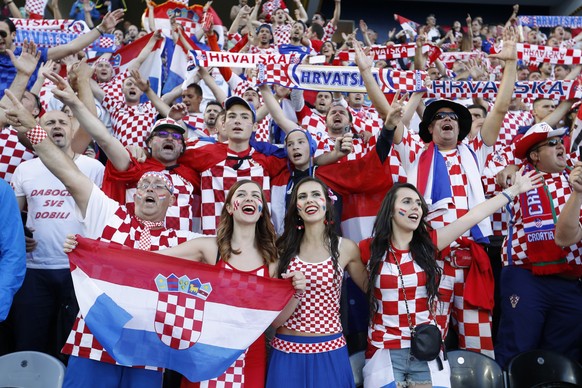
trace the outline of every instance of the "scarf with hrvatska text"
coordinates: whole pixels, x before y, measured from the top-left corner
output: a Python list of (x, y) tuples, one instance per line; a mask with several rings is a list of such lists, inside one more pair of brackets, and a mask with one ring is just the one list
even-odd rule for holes
[[(526, 240), (528, 258), (531, 264), (532, 273), (536, 275), (547, 275), (559, 273), (568, 269), (565, 251), (555, 244), (554, 235), (557, 218), (553, 201), (545, 183), (540, 187), (529, 191), (520, 195), (519, 200), (522, 213), (522, 219)], [(528, 163), (524, 170), (524, 174), (535, 167)]]

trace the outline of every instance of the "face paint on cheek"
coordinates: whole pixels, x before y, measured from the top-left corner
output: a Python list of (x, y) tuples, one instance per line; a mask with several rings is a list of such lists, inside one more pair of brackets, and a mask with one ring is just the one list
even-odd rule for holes
[(163, 194), (159, 194), (161, 195), (158, 195), (158, 198), (161, 200), (163, 200), (167, 198), (167, 195)]
[(235, 200), (233, 203), (233, 210), (236, 211), (239, 209), (240, 205), (240, 204), (239, 200)]
[(398, 211), (398, 214), (402, 216), (403, 216), (408, 212), (404, 209), (400, 208)]
[(143, 200), (143, 196), (140, 194), (136, 193), (135, 196), (136, 194), (136, 198), (141, 200), (142, 198)]
[(324, 198), (319, 198), (319, 201), (322, 205), (322, 209), (325, 213), (326, 209), (326, 199)]

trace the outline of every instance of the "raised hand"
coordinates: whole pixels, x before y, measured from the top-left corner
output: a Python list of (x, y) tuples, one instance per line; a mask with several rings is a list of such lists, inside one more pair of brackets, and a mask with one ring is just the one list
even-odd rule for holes
[(402, 96), (400, 91), (397, 91), (390, 105), (390, 109), (388, 113), (384, 124), (386, 128), (395, 128), (401, 122), (404, 110), (404, 104), (408, 98), (408, 96), (405, 92)]
[(22, 133), (26, 133), (37, 125), (36, 119), (32, 115), (14, 95), (10, 90), (11, 89), (6, 89), (5, 94), (9, 99), (12, 106), (5, 110), (5, 116), (8, 123), (15, 128), (18, 132)]
[(18, 71), (28, 76), (32, 75), (36, 69), (36, 67), (40, 58), (40, 53), (37, 49), (36, 45), (33, 41), (24, 40), (20, 57), (16, 58), (12, 50), (6, 50), (12, 62), (17, 70)]

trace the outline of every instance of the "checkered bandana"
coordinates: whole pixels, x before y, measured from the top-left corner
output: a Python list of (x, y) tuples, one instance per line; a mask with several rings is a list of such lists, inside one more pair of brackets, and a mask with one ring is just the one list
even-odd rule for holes
[(148, 177), (150, 177), (157, 178), (162, 180), (166, 186), (169, 192), (172, 194), (174, 193), (174, 186), (171, 180), (162, 172), (152, 171), (148, 171), (143, 174), (140, 179), (138, 183), (138, 185), (144, 179)]

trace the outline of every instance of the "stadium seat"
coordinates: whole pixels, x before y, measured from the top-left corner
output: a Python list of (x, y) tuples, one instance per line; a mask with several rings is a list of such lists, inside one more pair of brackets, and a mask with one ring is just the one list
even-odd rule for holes
[(582, 367), (575, 361), (561, 354), (547, 350), (533, 350), (518, 354), (510, 360), (507, 371), (509, 387), (512, 388), (532, 387), (545, 388), (555, 387), (582, 386)]
[(44, 353), (32, 351), (22, 351), (5, 355), (0, 358), (0, 387), (15, 387), (38, 388), (61, 388), (65, 373), (65, 367), (63, 363), (54, 357)]
[(504, 388), (504, 377), (502, 368), (491, 358), (476, 352), (464, 350), (454, 350), (447, 353), (449, 363), (451, 370), (451, 388), (469, 387), (494, 388)]

